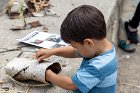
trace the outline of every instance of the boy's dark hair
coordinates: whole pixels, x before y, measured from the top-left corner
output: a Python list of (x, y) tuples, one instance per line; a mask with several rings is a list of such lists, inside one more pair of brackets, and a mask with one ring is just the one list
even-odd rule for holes
[(70, 41), (75, 41), (81, 43), (83, 43), (84, 39), (89, 38), (94, 38), (92, 39), (100, 40), (106, 37), (106, 26), (103, 14), (96, 8), (92, 6), (88, 5), (84, 5), (80, 6), (71, 11), (64, 20), (61, 26), (61, 27), (60, 31), (61, 35), (62, 38), (65, 42), (70, 43)]

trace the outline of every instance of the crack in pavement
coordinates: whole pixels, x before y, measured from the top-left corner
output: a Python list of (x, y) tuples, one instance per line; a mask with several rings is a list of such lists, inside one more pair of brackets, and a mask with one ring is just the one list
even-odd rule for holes
[(28, 47), (26, 46), (22, 46), (20, 47), (19, 47), (11, 49), (4, 48), (0, 48), (2, 51), (0, 51), (0, 53), (2, 53), (14, 51), (19, 51), (20, 49), (20, 52), (23, 47)]
[(5, 49), (4, 51), (0, 51), (0, 53), (10, 52), (13, 51), (18, 51), (22, 49), (20, 48), (21, 49), (18, 48), (16, 49)]

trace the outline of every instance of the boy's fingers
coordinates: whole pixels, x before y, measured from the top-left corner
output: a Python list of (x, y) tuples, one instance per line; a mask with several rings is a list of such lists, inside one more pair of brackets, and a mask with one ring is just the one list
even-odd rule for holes
[(42, 54), (40, 50), (39, 49), (36, 53), (36, 58), (38, 59)]
[(40, 62), (41, 62), (46, 58), (45, 54), (44, 56), (42, 56), (36, 59)]
[(35, 59), (36, 58), (36, 54), (33, 54), (32, 58)]

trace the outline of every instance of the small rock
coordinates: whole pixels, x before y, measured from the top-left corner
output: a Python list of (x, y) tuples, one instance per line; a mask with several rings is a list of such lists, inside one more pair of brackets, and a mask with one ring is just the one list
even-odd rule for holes
[(5, 91), (9, 91), (9, 87), (3, 87), (1, 88), (5, 90)]
[(119, 59), (130, 59), (130, 55), (124, 55)]
[(128, 55), (126, 55), (126, 59), (130, 59), (130, 56)]
[(65, 63), (64, 65), (63, 63), (62, 67), (66, 67)]

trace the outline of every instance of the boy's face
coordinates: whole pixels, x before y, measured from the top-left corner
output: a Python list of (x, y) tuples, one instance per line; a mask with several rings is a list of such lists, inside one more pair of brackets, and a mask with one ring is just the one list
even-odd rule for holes
[(91, 58), (95, 56), (94, 45), (93, 41), (90, 39), (86, 39), (83, 44), (73, 41), (70, 42), (72, 43), (70, 43), (73, 48), (77, 49), (78, 53), (83, 57), (87, 58)]

